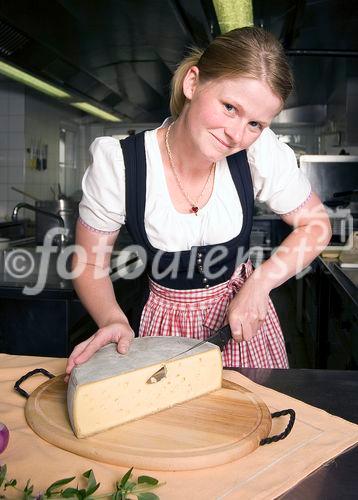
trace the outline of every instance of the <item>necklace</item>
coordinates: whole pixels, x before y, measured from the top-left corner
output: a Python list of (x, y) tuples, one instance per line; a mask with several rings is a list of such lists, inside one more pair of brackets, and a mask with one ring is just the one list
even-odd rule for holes
[(203, 195), (211, 177), (211, 175), (215, 167), (215, 162), (211, 165), (209, 173), (203, 188), (198, 198), (194, 202), (186, 191), (183, 186), (177, 173), (176, 169), (174, 165), (173, 156), (170, 148), (168, 139), (170, 130), (174, 122), (168, 126), (165, 136), (165, 144), (169, 159), (170, 166), (172, 170), (177, 183), (183, 195), (188, 202), (191, 206), (191, 210), (196, 216), (199, 209), (199, 202)]

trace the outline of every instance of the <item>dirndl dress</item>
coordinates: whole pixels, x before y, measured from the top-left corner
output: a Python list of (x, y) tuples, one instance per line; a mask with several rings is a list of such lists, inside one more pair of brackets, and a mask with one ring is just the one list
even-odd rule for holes
[[(146, 189), (146, 159), (144, 143), (144, 132), (129, 137), (121, 141), (126, 170), (126, 226), (135, 244), (140, 245), (146, 252), (147, 258), (148, 288), (145, 294), (138, 335), (143, 336), (179, 336), (203, 339), (208, 337), (227, 322), (226, 317), (229, 304), (231, 300), (254, 270), (251, 261), (247, 258), (251, 231), (254, 201), (253, 188), (250, 170), (245, 151), (241, 151), (227, 158), (229, 169), (240, 199), (243, 212), (243, 224), (240, 233), (231, 240), (220, 244), (199, 246), (180, 252), (176, 273), (165, 273), (172, 263), (175, 252), (163, 252), (152, 246), (148, 239), (144, 224)], [(255, 336), (249, 340), (238, 343), (231, 339), (222, 353), (224, 367), (289, 368), (284, 339), (277, 314), (270, 299), (269, 306), (265, 320)], [(219, 245), (227, 250), (224, 261), (212, 265), (209, 271), (203, 264), (204, 259)], [(153, 273), (151, 265), (160, 251), (160, 260), (156, 259), (157, 273)], [(195, 268), (188, 272), (194, 256)]]

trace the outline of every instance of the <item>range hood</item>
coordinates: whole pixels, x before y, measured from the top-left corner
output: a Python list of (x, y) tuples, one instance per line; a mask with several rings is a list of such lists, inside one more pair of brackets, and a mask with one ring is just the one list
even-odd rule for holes
[(327, 118), (327, 105), (323, 104), (319, 105), (308, 105), (293, 107), (286, 109), (282, 110), (278, 116), (273, 120), (273, 125), (319, 125), (325, 122)]
[(20, 0), (0, 1), (0, 56), (3, 61), (11, 63), (66, 90), (83, 96), (93, 104), (97, 104), (126, 118), (130, 121), (149, 122), (162, 120), (168, 113), (169, 84), (177, 62), (182, 58), (187, 47), (194, 44), (205, 45), (212, 39), (211, 27), (214, 21), (215, 11), (202, 6), (201, 2), (147, 0), (104, 0), (100, 2), (74, 2), (70, 0), (38, 0), (34, 2), (24, 2)]
[[(104, 0), (100, 1), (46, 0), (27, 1), (19, 0), (0, 0), (0, 58), (69, 91), (73, 91), (133, 122), (158, 122), (167, 116), (170, 81), (176, 66), (191, 45), (206, 46), (219, 31), (213, 0)], [(317, 123), (330, 117), (330, 102), (337, 89), (358, 76), (358, 10), (354, 1), (331, 0), (276, 0), (272, 3), (265, 0), (252, 0), (255, 25), (263, 27), (275, 34), (283, 43), (294, 71), (296, 82), (296, 90), (286, 104), (280, 123), (288, 123), (295, 119), (302, 123)], [(347, 88), (348, 103), (346, 109), (355, 116), (356, 86), (351, 89)]]

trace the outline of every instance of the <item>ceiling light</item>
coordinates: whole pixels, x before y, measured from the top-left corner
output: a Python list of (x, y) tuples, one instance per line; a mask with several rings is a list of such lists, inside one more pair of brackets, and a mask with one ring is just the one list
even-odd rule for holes
[(249, 26), (253, 26), (253, 15), (252, 0), (213, 0), (213, 2), (221, 33), (225, 33), (233, 29)]
[(31, 87), (41, 92), (56, 98), (66, 99), (67, 103), (85, 112), (105, 120), (115, 122), (121, 121), (120, 118), (97, 107), (86, 102), (68, 102), (69, 99), (77, 99), (73, 96), (59, 88), (47, 83), (40, 79), (5, 62), (0, 60), (0, 74), (17, 81), (23, 84)]
[(95, 106), (85, 102), (74, 102), (76, 103), (71, 103), (71, 105), (81, 110), (98, 117), (108, 121), (117, 122), (122, 121), (120, 118), (101, 109), (96, 107)]
[(17, 68), (2, 61), (0, 61), (0, 73), (8, 77), (24, 84), (53, 97), (60, 98), (69, 98), (72, 96), (64, 91), (39, 79), (24, 71), (17, 69)]

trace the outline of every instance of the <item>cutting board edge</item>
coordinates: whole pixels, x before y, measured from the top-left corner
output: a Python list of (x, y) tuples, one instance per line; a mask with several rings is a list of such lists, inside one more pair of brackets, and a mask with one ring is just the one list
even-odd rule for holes
[[(150, 470), (176, 471), (187, 470), (197, 470), (221, 465), (235, 461), (253, 451), (258, 447), (261, 439), (269, 435), (271, 428), (271, 415), (265, 403), (257, 396), (245, 388), (223, 378), (223, 387), (238, 391), (242, 393), (246, 393), (254, 398), (256, 404), (260, 410), (260, 416), (257, 424), (249, 435), (257, 434), (251, 442), (246, 440), (238, 450), (237, 444), (232, 444), (225, 446), (220, 450), (215, 449), (211, 451), (206, 450), (205, 454), (184, 452), (183, 456), (172, 457), (168, 456), (156, 456), (144, 457), (134, 453), (123, 452), (119, 460), (117, 452), (104, 458), (95, 451), (87, 450), (85, 454), (81, 448), (82, 439), (71, 440), (70, 449), (66, 445), (69, 440), (67, 431), (57, 427), (60, 431), (56, 436), (53, 431), (45, 432), (41, 427), (44, 417), (36, 420), (31, 413), (31, 409), (38, 410), (39, 416), (43, 413), (40, 408), (36, 408), (37, 396), (57, 381), (63, 380), (64, 375), (60, 375), (40, 385), (31, 395), (27, 402), (25, 409), (26, 420), (35, 433), (48, 442), (65, 450), (94, 460), (119, 466), (131, 466), (135, 463), (136, 468)], [(68, 418), (68, 425), (71, 425)]]

